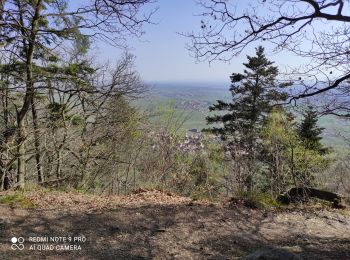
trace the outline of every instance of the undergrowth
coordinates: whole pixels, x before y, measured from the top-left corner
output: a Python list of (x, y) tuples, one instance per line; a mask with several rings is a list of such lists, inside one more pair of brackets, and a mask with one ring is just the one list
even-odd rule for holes
[(17, 192), (17, 193), (12, 194), (8, 195), (0, 196), (0, 203), (10, 205), (11, 207), (30, 208), (34, 208), (35, 206), (31, 201), (22, 194)]

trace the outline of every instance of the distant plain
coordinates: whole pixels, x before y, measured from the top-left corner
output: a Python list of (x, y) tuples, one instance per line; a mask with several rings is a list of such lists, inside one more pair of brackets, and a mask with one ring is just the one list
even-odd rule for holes
[[(196, 129), (200, 130), (207, 127), (205, 118), (209, 113), (209, 106), (219, 100), (229, 101), (231, 97), (229, 90), (230, 84), (228, 83), (207, 83), (165, 82), (149, 83), (149, 90), (145, 93), (143, 97), (136, 102), (136, 106), (149, 111), (155, 110), (156, 108), (161, 106), (166, 109), (170, 109), (174, 108), (177, 116), (186, 119), (181, 126), (185, 130)], [(343, 136), (348, 136), (350, 132), (350, 121), (346, 121), (334, 116), (327, 115), (319, 118), (319, 126), (324, 128), (323, 136), (325, 145), (339, 151), (343, 151), (347, 149)], [(291, 107), (292, 111), (295, 108)], [(293, 111), (297, 114), (299, 112)]]

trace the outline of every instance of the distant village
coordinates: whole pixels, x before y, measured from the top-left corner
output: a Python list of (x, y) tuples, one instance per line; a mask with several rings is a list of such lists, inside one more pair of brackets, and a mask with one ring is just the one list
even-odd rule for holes
[(185, 135), (185, 140), (181, 143), (180, 144), (180, 149), (185, 152), (193, 152), (198, 151), (204, 149), (203, 139), (204, 137), (203, 133), (197, 129), (190, 129), (192, 130), (188, 130)]

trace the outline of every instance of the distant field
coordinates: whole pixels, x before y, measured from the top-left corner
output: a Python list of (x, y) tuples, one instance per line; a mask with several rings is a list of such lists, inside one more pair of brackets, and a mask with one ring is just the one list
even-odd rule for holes
[[(145, 109), (151, 109), (162, 104), (165, 106), (170, 103), (175, 107), (177, 114), (186, 116), (187, 118), (182, 127), (187, 130), (195, 128), (199, 130), (206, 127), (205, 117), (209, 114), (208, 107), (217, 100), (230, 100), (229, 84), (197, 83), (158, 83), (150, 86), (150, 90), (143, 99), (137, 101), (136, 105)], [(324, 133), (324, 141), (325, 145), (333, 147), (338, 150), (342, 150), (346, 147), (341, 136), (349, 134), (350, 128), (350, 122), (348, 121), (341, 120), (333, 116), (325, 116), (319, 119), (319, 125), (325, 128)]]

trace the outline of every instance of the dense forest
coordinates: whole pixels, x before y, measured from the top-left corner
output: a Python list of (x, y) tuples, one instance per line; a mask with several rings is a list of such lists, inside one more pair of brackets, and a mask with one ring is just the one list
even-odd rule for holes
[[(92, 195), (125, 196), (144, 190), (158, 190), (201, 201), (217, 202), (230, 198), (247, 201), (253, 207), (281, 207), (286, 201), (309, 202), (309, 196), (330, 201), (342, 208), (350, 199), (350, 130), (339, 133), (346, 149), (339, 151), (325, 145), (322, 139), (323, 128), (318, 123), (322, 116), (331, 115), (346, 121), (350, 119), (349, 35), (350, 31), (349, 1), (302, 1), (257, 1), (245, 10), (232, 8), (231, 3), (239, 5), (239, 1), (200, 0), (197, 4), (202, 13), (198, 14), (202, 20), (191, 32), (178, 34), (188, 41), (187, 49), (197, 62), (232, 62), (249, 47), (242, 71), (233, 71), (227, 78), (227, 89), (231, 100), (219, 100), (207, 107), (206, 128), (199, 131), (182, 127), (187, 115), (181, 115), (172, 107), (160, 105), (150, 111), (136, 106), (135, 101), (142, 99), (149, 87), (135, 68), (135, 57), (128, 48), (128, 39), (139, 39), (145, 32), (145, 25), (158, 26), (152, 19), (157, 10), (153, 0), (104, 0), (80, 1), (79, 6), (65, 0), (2, 0), (0, 4), (0, 191), (17, 193), (71, 191)], [(309, 61), (305, 66), (286, 70), (279, 68), (264, 47), (274, 46), (274, 52), (285, 51)], [(109, 63), (96, 59), (93, 46), (100, 42), (110, 45), (121, 53), (119, 61)], [(165, 232), (159, 227), (156, 232)]]

